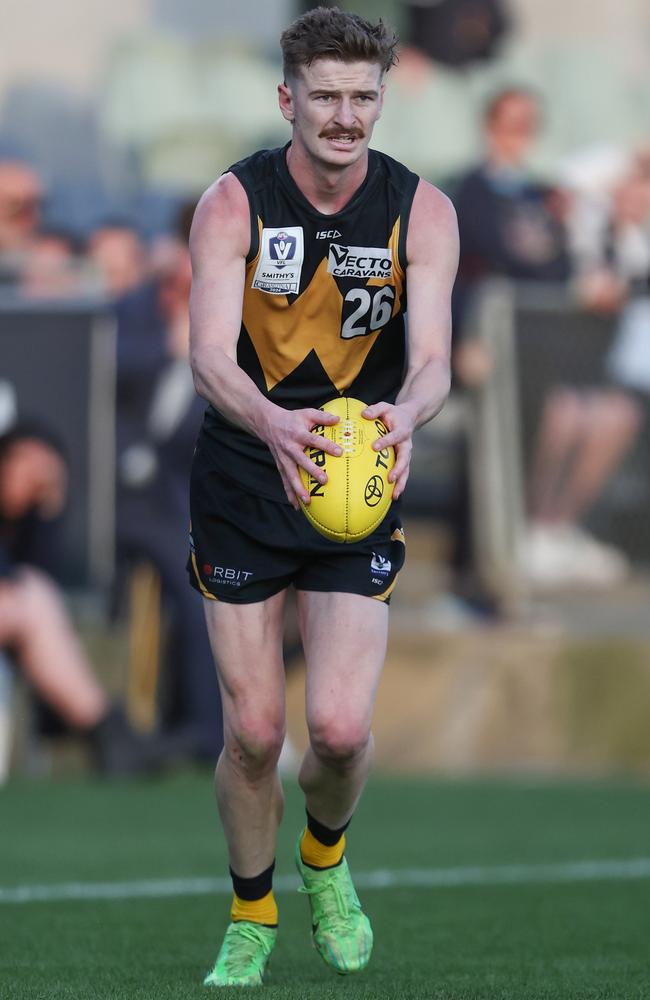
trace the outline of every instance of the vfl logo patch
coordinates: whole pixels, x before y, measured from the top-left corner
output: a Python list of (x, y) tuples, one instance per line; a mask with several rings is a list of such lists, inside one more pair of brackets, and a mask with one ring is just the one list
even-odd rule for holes
[(371, 563), (371, 571), (381, 574), (386, 575), (390, 573), (392, 566), (391, 561), (379, 554), (373, 552)]
[(299, 290), (301, 272), (304, 258), (304, 240), (302, 227), (287, 227), (285, 228), (263, 229), (259, 259), (251, 287), (270, 294), (297, 294)]
[(332, 243), (329, 248), (328, 265), (328, 272), (337, 277), (347, 277), (391, 279), (393, 275), (392, 248), (385, 248), (347, 246)]

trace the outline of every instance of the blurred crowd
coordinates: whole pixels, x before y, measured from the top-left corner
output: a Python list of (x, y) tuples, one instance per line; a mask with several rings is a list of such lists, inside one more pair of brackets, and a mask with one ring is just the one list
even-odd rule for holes
[[(28, 162), (0, 160), (0, 285), (27, 302), (100, 297), (111, 303), (117, 320), (117, 588), (141, 559), (155, 567), (171, 625), (168, 640), (172, 676), (165, 705), (160, 708), (163, 739), (141, 743), (117, 706), (110, 704), (72, 630), (54, 584), (56, 565), (42, 565), (51, 548), (37, 534), (55, 521), (66, 501), (65, 453), (45, 428), (30, 426), (18, 400), (18, 417), (6, 416), (0, 444), (0, 647), (10, 651), (39, 695), (71, 726), (89, 734), (100, 766), (109, 769), (146, 769), (168, 758), (215, 759), (222, 742), (218, 694), (199, 598), (186, 584), (187, 475), (204, 404), (196, 397), (187, 361), (191, 272), (187, 243), (194, 202), (180, 203), (175, 230), (148, 243), (127, 217), (108, 217), (84, 236), (48, 226), (44, 185)], [(549, 113), (536, 93), (526, 87), (512, 86), (497, 91), (485, 104), (480, 128), (484, 150), (477, 162), (445, 185), (458, 211), (462, 254), (453, 303), (453, 394), (466, 403), (495, 376), (495, 361), (472, 321), (480, 287), (493, 276), (560, 289), (583, 311), (611, 319), (612, 339), (596, 383), (549, 385), (538, 420), (534, 448), (526, 460), (527, 527), (518, 556), (522, 578), (536, 586), (576, 585), (611, 586), (622, 581), (630, 571), (628, 555), (592, 536), (584, 520), (646, 426), (650, 374), (650, 147), (587, 150), (564, 165), (554, 186), (539, 181), (529, 170), (529, 157)], [(466, 475), (452, 520), (458, 543), (451, 588), (468, 613), (499, 615), (498, 597), (476, 576)], [(111, 757), (110, 742), (129, 746), (128, 759)]]
[(96, 678), (88, 658), (76, 636), (56, 585), (60, 516), (66, 501), (66, 450), (47, 425), (33, 420), (23, 399), (5, 409), (0, 436), (0, 643), (27, 677), (47, 712), (90, 739), (98, 768), (106, 773), (151, 770), (178, 759), (215, 762), (222, 744), (219, 695), (200, 599), (187, 585), (183, 568), (187, 555), (188, 502), (187, 485), (193, 448), (204, 405), (196, 396), (188, 363), (190, 268), (188, 237), (195, 202), (180, 203), (175, 229), (148, 245), (133, 224), (122, 218), (106, 218), (84, 239), (41, 222), (45, 193), (37, 173), (25, 162), (0, 161), (0, 267), (5, 293), (26, 302), (48, 303), (88, 298), (113, 311), (117, 321), (116, 416), (116, 577), (112, 604), (116, 614), (120, 612), (133, 570), (144, 563), (154, 569), (166, 623), (164, 657), (170, 676), (164, 681), (164, 702), (156, 706), (160, 730), (146, 737), (133, 731), (121, 706), (112, 704)]

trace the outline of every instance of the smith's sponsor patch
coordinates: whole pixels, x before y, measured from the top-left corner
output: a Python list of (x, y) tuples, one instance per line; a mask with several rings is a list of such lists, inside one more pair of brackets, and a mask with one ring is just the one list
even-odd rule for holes
[(284, 228), (263, 229), (259, 258), (251, 288), (272, 294), (297, 294), (299, 290), (301, 272), (304, 258), (304, 240), (302, 227), (288, 227)]
[(392, 249), (371, 247), (348, 246), (332, 243), (329, 248), (328, 265), (328, 272), (338, 277), (379, 278), (390, 279), (393, 275)]

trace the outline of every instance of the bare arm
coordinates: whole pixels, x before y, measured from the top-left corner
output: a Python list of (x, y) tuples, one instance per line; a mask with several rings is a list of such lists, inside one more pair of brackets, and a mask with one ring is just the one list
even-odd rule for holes
[(458, 264), (458, 229), (454, 209), (447, 197), (425, 181), (420, 180), (412, 205), (407, 238), (408, 338), (408, 367), (405, 379), (394, 406), (383, 401), (367, 408), (363, 415), (373, 418), (381, 417), (389, 429), (389, 434), (376, 443), (376, 447), (396, 446), (396, 462), (390, 477), (395, 484), (393, 495), (396, 500), (404, 490), (409, 472), (413, 431), (435, 416), (442, 407), (450, 388), (451, 294)]
[(334, 423), (338, 420), (316, 409), (289, 411), (270, 402), (237, 364), (236, 351), (241, 325), (246, 263), (250, 240), (250, 214), (246, 193), (234, 174), (224, 174), (204, 195), (197, 208), (190, 237), (193, 277), (190, 305), (190, 357), (197, 391), (231, 422), (258, 437), (268, 445), (276, 462), (289, 501), (297, 508), (299, 497), (308, 504), (309, 497), (301, 482), (297, 466), (300, 465), (322, 482), (326, 481), (323, 472), (303, 454), (308, 444), (338, 455), (340, 448), (310, 432), (315, 424)]

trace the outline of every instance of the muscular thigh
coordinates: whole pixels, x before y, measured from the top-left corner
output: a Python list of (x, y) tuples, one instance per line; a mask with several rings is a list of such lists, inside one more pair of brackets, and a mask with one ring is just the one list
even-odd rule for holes
[(355, 594), (298, 591), (298, 605), (301, 629), (307, 664), (306, 695), (307, 718), (310, 727), (334, 719), (344, 720), (359, 726), (370, 726), (376, 693), (385, 659), (388, 623), (388, 606), (381, 601)]
[(284, 591), (266, 600), (250, 604), (234, 604), (205, 599), (204, 606), (210, 641), (216, 665), (226, 722), (234, 725), (253, 716), (267, 715), (277, 718), (278, 714), (284, 715), (284, 667), (282, 654)]

